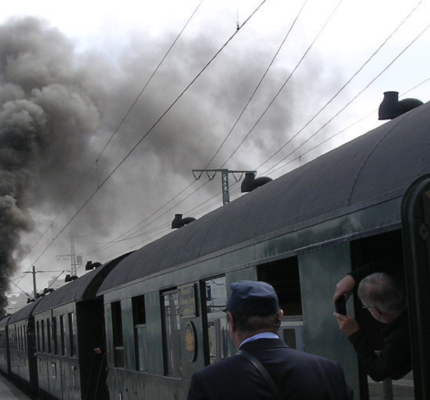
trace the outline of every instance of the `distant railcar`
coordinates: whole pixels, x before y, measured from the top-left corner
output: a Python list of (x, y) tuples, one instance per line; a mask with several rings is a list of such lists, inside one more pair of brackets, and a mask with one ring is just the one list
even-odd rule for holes
[[(276, 289), (285, 313), (281, 334), (293, 347), (337, 360), (342, 364), (348, 381), (359, 399), (368, 399), (369, 393), (382, 396), (383, 386), (369, 381), (359, 366), (355, 352), (345, 336), (340, 332), (333, 316), (332, 299), (336, 283), (351, 270), (388, 254), (395, 255), (405, 264), (404, 272), (409, 286), (411, 307), (421, 302), (427, 306), (427, 300), (413, 297), (416, 283), (410, 276), (428, 276), (428, 259), (417, 265), (402, 249), (416, 232), (404, 236), (401, 211), (405, 193), (418, 178), (430, 172), (430, 104), (425, 104), (314, 160), (146, 246), (126, 258), (107, 276), (98, 293), (104, 297), (108, 356), (110, 399), (130, 400), (146, 398), (185, 400), (192, 372), (233, 353), (222, 309), (226, 303), (231, 282), (242, 279), (263, 280), (272, 284)], [(406, 377), (402, 387), (394, 384), (394, 391), (407, 389), (406, 398), (426, 399), (430, 397), (428, 362), (414, 364), (415, 374)], [(380, 345), (379, 328), (362, 310), (355, 298), (348, 306), (348, 312), (355, 315), (374, 339), (376, 347)], [(429, 349), (420, 338), (430, 334), (428, 325), (416, 322), (425, 314), (413, 316), (414, 360), (425, 347), (425, 358), (430, 359)], [(423, 284), (429, 293), (429, 279)]]
[(44, 299), (40, 298), (34, 302), (29, 304), (15, 313), (8, 319), (7, 326), (8, 337), (7, 338), (9, 350), (10, 364), (10, 378), (14, 380), (22, 390), (32, 397), (36, 398), (38, 389), (37, 368), (35, 360), (35, 336), (33, 310)]
[(7, 377), (10, 377), (10, 355), (8, 335), (8, 324), (10, 316), (0, 319), (0, 372)]
[(97, 297), (96, 293), (101, 283), (108, 273), (128, 255), (124, 255), (86, 274), (51, 293), (33, 311), (36, 336), (36, 350), (39, 394), (39, 398), (63, 400), (79, 400), (83, 399), (102, 400), (108, 397), (106, 382), (106, 351), (104, 335), (103, 299)]

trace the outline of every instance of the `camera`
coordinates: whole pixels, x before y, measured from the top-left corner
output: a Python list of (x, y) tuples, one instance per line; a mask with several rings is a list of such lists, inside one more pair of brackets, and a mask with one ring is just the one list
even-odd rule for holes
[(335, 305), (335, 309), (336, 313), (343, 315), (345, 315), (347, 314), (346, 307), (346, 302), (344, 297), (342, 296), (336, 301)]

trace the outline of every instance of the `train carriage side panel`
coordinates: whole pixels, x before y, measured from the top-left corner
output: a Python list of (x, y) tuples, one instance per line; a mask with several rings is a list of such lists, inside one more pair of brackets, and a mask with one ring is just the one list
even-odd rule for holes
[(11, 316), (7, 316), (0, 321), (0, 372), (9, 378), (10, 374), (10, 354), (9, 346), (8, 323)]
[(35, 339), (35, 328), (33, 312), (36, 306), (45, 300), (40, 298), (14, 313), (10, 318), (8, 326), (11, 374), (21, 388), (31, 396), (37, 395), (38, 380), (37, 365), (35, 355), (35, 348), (36, 344)]
[[(209, 339), (220, 331), (215, 326), (222, 320), (210, 312), (206, 317), (202, 311), (209, 307), (204, 301), (204, 287), (210, 282), (223, 277), (227, 292), (232, 281), (242, 279), (266, 279), (265, 272), (271, 269), (281, 271), (285, 262), (299, 268), (303, 303), (302, 315), (303, 329), (298, 321), (292, 321), (297, 331), (304, 330), (304, 349), (340, 360), (346, 369), (350, 384), (356, 387), (359, 373), (355, 355), (345, 352), (349, 341), (337, 331), (331, 302), (335, 285), (340, 276), (352, 269), (350, 242), (400, 229), (400, 204), (406, 188), (415, 177), (430, 170), (428, 125), (430, 104), (428, 103), (318, 158), (250, 193), (202, 217), (198, 220), (147, 245), (122, 262), (100, 287), (99, 293), (105, 296), (105, 305), (112, 310), (115, 303), (127, 303), (127, 299), (139, 295), (150, 297), (157, 289), (161, 308), (158, 314), (148, 312), (147, 326), (161, 324), (161, 336), (157, 338), (148, 335), (148, 345), (163, 343), (164, 366), (162, 371), (154, 374), (149, 363), (146, 376), (127, 367), (115, 368), (118, 389), (125, 381), (124, 392), (112, 394), (124, 399), (157, 394), (161, 398), (172, 398), (184, 399), (191, 373), (210, 361), (216, 355)], [(193, 342), (184, 343), (187, 330), (186, 319), (169, 314), (180, 301), (180, 289), (191, 284), (199, 288), (196, 296), (201, 302), (202, 317), (192, 315), (188, 320), (202, 326), (195, 330), (210, 356), (198, 354), (195, 359), (181, 369), (176, 367), (176, 361), (167, 357), (168, 339), (183, 341), (175, 356), (187, 363), (185, 347)], [(145, 393), (133, 394), (127, 393), (127, 385)], [(322, 308), (321, 314), (311, 307), (315, 299)], [(330, 334), (327, 342), (323, 345), (323, 327)], [(275, 276), (274, 281), (279, 286), (285, 285), (280, 276), (278, 283)], [(132, 382), (144, 378), (145, 386)], [(365, 400), (366, 395), (364, 391), (356, 394)], [(398, 161), (400, 165), (391, 168), (391, 164)], [(134, 346), (124, 341), (121, 346)], [(333, 339), (337, 336), (341, 345)]]

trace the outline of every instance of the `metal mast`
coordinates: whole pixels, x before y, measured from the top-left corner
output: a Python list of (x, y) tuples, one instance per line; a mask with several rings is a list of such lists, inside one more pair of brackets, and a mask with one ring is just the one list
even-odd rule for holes
[[(193, 169), (192, 171), (194, 176), (196, 180), (200, 179), (202, 172), (206, 172), (209, 180), (213, 180), (217, 172), (221, 172), (222, 189), (222, 193), (223, 205), (227, 205), (230, 201), (229, 184), (229, 174), (242, 174), (250, 172), (252, 173), (256, 173), (256, 171), (240, 170), (216, 169)], [(235, 176), (236, 182), (242, 178), (240, 176), (238, 180)], [(196, 173), (200, 173), (200, 174), (196, 176)], [(211, 171), (214, 174), (210, 175)]]

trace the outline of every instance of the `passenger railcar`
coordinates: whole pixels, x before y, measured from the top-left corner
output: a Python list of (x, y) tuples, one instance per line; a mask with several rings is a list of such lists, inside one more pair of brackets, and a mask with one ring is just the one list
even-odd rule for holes
[[(395, 253), (403, 260), (403, 242), (411, 242), (416, 232), (403, 233), (401, 210), (405, 192), (418, 178), (430, 172), (430, 104), (425, 104), (259, 188), (146, 246), (126, 258), (107, 276), (98, 293), (104, 296), (110, 399), (129, 400), (146, 398), (184, 400), (193, 372), (232, 353), (223, 309), (226, 303), (231, 282), (242, 279), (263, 280), (272, 284), (277, 291), (285, 314), (281, 333), (288, 343), (299, 349), (334, 359), (342, 364), (348, 382), (356, 393), (356, 398), (368, 399), (369, 393), (384, 389), (369, 381), (359, 366), (354, 350), (338, 327), (333, 315), (332, 299), (336, 283), (350, 271), (373, 259)], [(429, 387), (428, 345), (422, 347), (423, 337), (430, 334), (429, 325), (418, 321), (426, 316), (420, 308), (420, 314), (412, 318), (413, 357), (424, 361), (414, 365), (414, 375), (394, 387), (395, 391), (406, 391), (405, 398), (430, 399)], [(410, 294), (410, 307), (416, 307), (422, 300), (412, 295), (419, 281), (410, 278), (416, 275), (428, 277), (428, 261), (413, 263), (408, 249), (405, 259), (405, 273)], [(348, 303), (348, 309), (374, 337), (375, 344), (379, 345), (378, 329), (363, 312), (356, 299)], [(427, 312), (429, 291), (427, 279), (421, 292)], [(426, 354), (418, 356), (424, 348)]]
[(38, 383), (37, 376), (37, 368), (35, 360), (35, 335), (33, 311), (42, 299), (39, 299), (16, 312), (7, 320), (7, 331), (8, 333), (6, 346), (9, 348), (10, 365), (9, 370), (10, 377), (14, 380), (21, 389), (33, 397), (37, 392)]
[[(94, 270), (71, 282), (46, 296), (33, 311), (36, 336), (36, 351), (39, 393), (39, 398), (44, 398), (62, 400), (79, 400), (83, 399), (100, 400), (107, 398), (106, 374), (103, 303), (102, 299), (97, 297), (96, 293), (101, 283), (108, 273), (127, 255), (124, 255)], [(99, 348), (101, 352), (94, 351)]]
[(0, 320), (0, 373), (6, 376), (10, 376), (10, 357), (9, 342), (8, 337), (9, 339), (8, 328), (8, 323), (11, 315)]
[(128, 253), (103, 265), (94, 263), (98, 268), (29, 304), (14, 314), (0, 321), (0, 370), (30, 396), (35, 399), (72, 400), (104, 400), (108, 398), (106, 375), (106, 355), (103, 300), (97, 297), (97, 290), (105, 277)]

